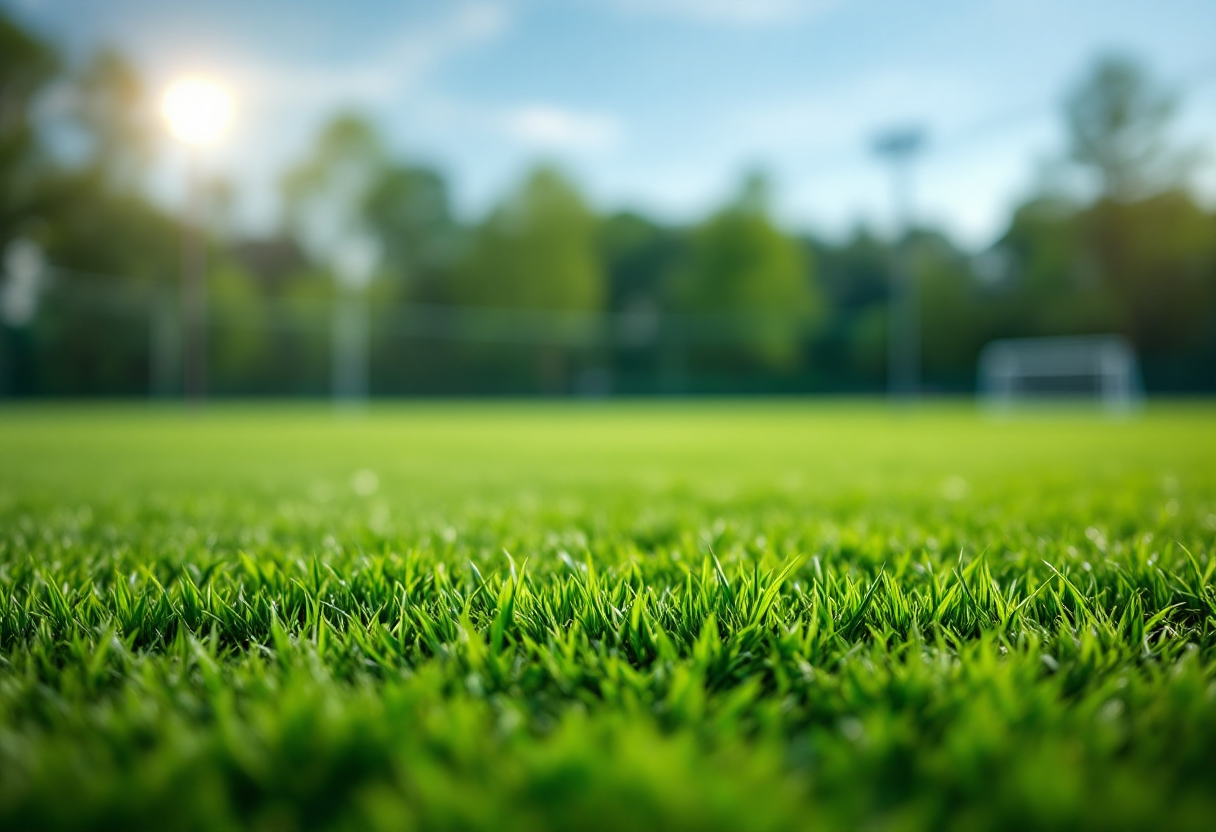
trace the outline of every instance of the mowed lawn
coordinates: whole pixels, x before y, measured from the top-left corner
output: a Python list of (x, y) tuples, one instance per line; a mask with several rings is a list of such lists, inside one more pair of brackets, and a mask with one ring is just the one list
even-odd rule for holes
[(1154, 404), (1137, 420), (1107, 420), (1078, 409), (993, 421), (958, 403), (894, 411), (879, 402), (694, 400), (674, 403), (401, 403), (349, 415), (321, 405), (208, 405), (200, 410), (110, 405), (0, 407), (0, 829), (172, 829), (1212, 829), (1216, 801), (1216, 405)]

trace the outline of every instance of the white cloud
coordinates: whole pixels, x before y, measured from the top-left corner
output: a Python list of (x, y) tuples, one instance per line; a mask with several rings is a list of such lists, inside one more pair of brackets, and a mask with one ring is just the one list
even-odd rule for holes
[(759, 26), (769, 26), (802, 22), (829, 12), (839, 5), (839, 0), (611, 0), (617, 7), (628, 13), (640, 16), (666, 17), (702, 23)]
[(517, 141), (532, 148), (541, 150), (596, 151), (610, 148), (619, 142), (623, 132), (619, 121), (610, 115), (580, 112), (545, 104), (520, 106), (508, 111), (498, 120), (503, 132)]
[(492, 40), (504, 31), (509, 21), (508, 9), (503, 4), (475, 3), (458, 6), (453, 13), (426, 26), (403, 29), (400, 35), (362, 60), (343, 66), (315, 69), (307, 67), (253, 67), (249, 74), (260, 96), (280, 101), (284, 99), (318, 101), (338, 100), (370, 105), (388, 104), (413, 89), (439, 64), (456, 54)]

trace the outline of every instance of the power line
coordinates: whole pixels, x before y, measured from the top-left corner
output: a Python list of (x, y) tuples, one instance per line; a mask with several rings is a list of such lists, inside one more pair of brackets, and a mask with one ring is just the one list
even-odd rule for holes
[[(948, 151), (952, 152), (985, 142), (1008, 130), (1060, 111), (1063, 100), (1062, 94), (1050, 97), (984, 116), (939, 136), (931, 128), (927, 130), (927, 140), (922, 152), (929, 157)], [(806, 167), (802, 168), (801, 175), (821, 169), (838, 169), (852, 165), (870, 164), (870, 158), (862, 148), (852, 146), (818, 156)], [(1182, 95), (1216, 79), (1216, 62), (1184, 73), (1171, 83), (1164, 85), (1167, 90)]]

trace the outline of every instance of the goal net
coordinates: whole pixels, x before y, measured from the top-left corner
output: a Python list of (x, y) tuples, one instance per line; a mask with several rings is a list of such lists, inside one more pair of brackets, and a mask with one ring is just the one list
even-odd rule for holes
[(992, 410), (1003, 411), (1026, 405), (1060, 403), (1092, 403), (1111, 413), (1127, 413), (1137, 408), (1144, 396), (1136, 355), (1128, 342), (1120, 336), (1102, 335), (998, 340), (990, 343), (980, 353), (978, 372), (980, 401)]

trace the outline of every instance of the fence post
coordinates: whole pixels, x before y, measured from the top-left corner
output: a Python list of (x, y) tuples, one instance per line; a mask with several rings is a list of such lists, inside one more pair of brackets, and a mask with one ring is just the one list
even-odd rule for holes
[(175, 293), (167, 287), (158, 287), (151, 295), (149, 306), (149, 393), (151, 398), (165, 398), (176, 395), (180, 391), (183, 362), (181, 358), (182, 352), (181, 328), (179, 314), (182, 305), (176, 302)]

